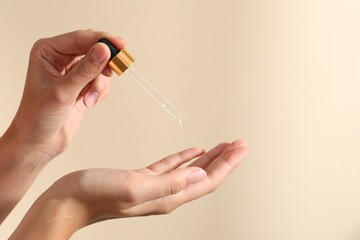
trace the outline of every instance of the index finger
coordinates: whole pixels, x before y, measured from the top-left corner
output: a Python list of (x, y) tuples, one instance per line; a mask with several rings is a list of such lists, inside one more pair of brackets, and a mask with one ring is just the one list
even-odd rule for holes
[(201, 156), (204, 152), (203, 148), (198, 147), (194, 147), (196, 148), (192, 148), (184, 150), (175, 154), (173, 154), (164, 158), (159, 161), (154, 163), (146, 168), (158, 174), (162, 174), (172, 170), (179, 167), (180, 166), (184, 163), (189, 161), (194, 158)]
[[(193, 184), (182, 184), (178, 191), (169, 192), (169, 190), (165, 191), (159, 187), (155, 188), (157, 186), (161, 186), (158, 182), (152, 181), (145, 184), (157, 184), (147, 189), (156, 189), (156, 195), (152, 196), (153, 200), (149, 200), (128, 210), (134, 215), (136, 213), (143, 215), (156, 214), (165, 214), (169, 213), (181, 205), (201, 197), (215, 190), (236, 167), (247, 153), (247, 147), (237, 147), (231, 149), (225, 154), (218, 157), (218, 161), (212, 162), (210, 166), (214, 164), (210, 170), (206, 169), (207, 175), (204, 179)], [(176, 170), (184, 171), (188, 169), (185, 168)], [(152, 193), (147, 193), (148, 195)]]
[(126, 46), (126, 41), (124, 38), (115, 36), (105, 32), (86, 30), (78, 30), (75, 31), (56, 36), (47, 39), (50, 46), (58, 52), (62, 54), (73, 55), (82, 55), (86, 53), (91, 47), (99, 41), (99, 39), (104, 37), (110, 40), (117, 48), (122, 49)]
[(147, 207), (150, 212), (155, 212), (159, 209), (161, 209), (168, 204), (174, 209), (179, 206), (186, 203), (199, 198), (203, 196), (216, 190), (219, 186), (225, 179), (238, 165), (247, 153), (247, 147), (241, 146), (232, 149), (227, 153), (219, 157), (218, 161), (214, 162), (208, 167), (210, 169), (205, 169), (207, 173), (207, 177), (203, 180), (194, 184), (188, 186), (183, 190), (171, 195), (153, 200)]

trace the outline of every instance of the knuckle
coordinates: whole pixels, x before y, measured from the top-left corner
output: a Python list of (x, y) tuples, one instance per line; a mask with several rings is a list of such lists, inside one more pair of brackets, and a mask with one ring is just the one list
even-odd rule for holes
[(74, 44), (76, 48), (81, 49), (82, 47), (82, 42), (84, 35), (89, 31), (83, 30), (76, 30), (74, 33)]
[(163, 204), (161, 208), (159, 210), (158, 214), (160, 215), (164, 215), (172, 213), (176, 208), (174, 205), (170, 204)]
[(209, 185), (209, 187), (207, 193), (208, 194), (212, 193), (216, 191), (218, 189), (219, 185), (214, 183), (214, 182), (211, 181)]
[(95, 91), (99, 92), (103, 95), (104, 93), (105, 95), (107, 91), (110, 87), (110, 81), (109, 81), (101, 76), (99, 76), (92, 84), (91, 88)]
[(109, 91), (107, 90), (103, 91), (100, 91), (100, 101), (101, 101), (105, 100), (108, 96), (109, 95)]
[(34, 42), (34, 43), (30, 52), (30, 55), (34, 55), (34, 54), (36, 55), (43, 52), (43, 49), (46, 44), (47, 40), (45, 38), (41, 38)]
[(132, 182), (137, 182), (133, 179), (137, 177), (135, 173), (129, 173), (129, 174), (126, 178), (125, 183), (123, 189), (124, 194), (123, 197), (123, 201), (129, 204), (133, 204), (137, 202), (139, 198), (139, 194), (137, 189)]
[(171, 180), (170, 184), (170, 188), (169, 192), (171, 195), (175, 194), (179, 192), (183, 189), (184, 185), (183, 181), (179, 178), (175, 178)]
[(160, 164), (166, 166), (164, 167), (168, 167), (170, 164), (169, 163), (169, 159), (167, 158), (163, 158), (165, 159), (161, 159), (159, 162)]
[(36, 49), (34, 50), (41, 48), (44, 44), (46, 40), (44, 39), (46, 38), (42, 38), (38, 39), (38, 40), (34, 42), (32, 49)]
[(210, 194), (216, 191), (217, 189), (217, 187), (212, 187), (214, 188), (209, 189), (207, 193)]
[(128, 186), (124, 190), (125, 194), (124, 195), (124, 200), (123, 198), (124, 202), (125, 202), (129, 204), (135, 203), (137, 198), (136, 195), (137, 195), (134, 189), (135, 188), (132, 188)]

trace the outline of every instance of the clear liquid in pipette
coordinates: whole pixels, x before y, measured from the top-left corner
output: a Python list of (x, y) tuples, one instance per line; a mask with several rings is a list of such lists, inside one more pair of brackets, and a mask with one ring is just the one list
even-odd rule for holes
[(167, 111), (181, 126), (185, 124), (186, 120), (183, 116), (181, 112), (167, 99), (148, 81), (147, 81), (145, 77), (132, 66), (130, 66), (125, 73), (126, 73), (140, 85), (149, 95), (153, 97), (155, 101), (159, 103), (161, 107)]

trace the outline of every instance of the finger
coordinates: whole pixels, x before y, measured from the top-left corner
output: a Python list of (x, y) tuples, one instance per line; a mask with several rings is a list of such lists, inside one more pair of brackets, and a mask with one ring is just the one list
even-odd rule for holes
[(189, 185), (194, 184), (206, 178), (206, 173), (203, 169), (195, 167), (190, 168), (176, 169), (168, 173), (155, 176), (149, 176), (148, 186), (145, 184), (143, 185), (144, 191), (142, 191), (144, 195), (148, 196), (148, 200), (150, 200), (164, 197), (175, 194), (183, 190)]
[(241, 145), (245, 142), (241, 141), (235, 141), (225, 149), (223, 153), (214, 161), (210, 165), (206, 170), (207, 178), (195, 184), (189, 186), (185, 189), (177, 194), (169, 196), (165, 200), (168, 204), (173, 202), (179, 206), (182, 204), (189, 202), (216, 190), (226, 178), (239, 165), (246, 155), (248, 151), (247, 147)]
[(82, 91), (84, 104), (88, 107), (93, 107), (99, 102), (103, 100), (107, 95), (109, 91), (110, 87), (110, 79), (102, 76), (99, 76), (85, 87), (87, 89), (84, 91)]
[(97, 43), (92, 48), (87, 55), (86, 55), (63, 77), (59, 83), (62, 86), (59, 86), (58, 91), (59, 97), (64, 98), (64, 100), (68, 99), (71, 101), (78, 96), (82, 89), (90, 82), (99, 76), (106, 66), (108, 61), (110, 57), (110, 51), (106, 45), (102, 43)]
[(110, 77), (114, 74), (113, 73), (112, 69), (108, 66), (105, 66), (107, 67), (103, 70), (102, 75), (107, 76), (105, 77)]
[(147, 210), (140, 207), (147, 202), (151, 202), (157, 199), (162, 199), (180, 192), (187, 188), (189, 185), (194, 184), (200, 182), (206, 178), (206, 172), (202, 169), (193, 167), (189, 168), (177, 169), (169, 173), (158, 175), (146, 176), (146, 179), (143, 179), (142, 184), (138, 184), (131, 186), (128, 192), (127, 197), (132, 206), (123, 212), (125, 214), (134, 215), (135, 212), (137, 216), (138, 215), (143, 213), (137, 211), (147, 212)]
[(211, 171), (205, 179), (189, 186), (181, 191), (175, 194), (169, 195), (163, 198), (160, 198), (149, 201), (137, 206), (131, 210), (138, 213), (142, 213), (142, 215), (161, 214), (167, 214), (171, 212), (181, 205), (199, 198), (217, 189), (219, 186), (225, 179), (236, 167), (241, 161), (247, 153), (246, 147), (239, 147), (231, 150), (218, 162), (215, 168), (211, 169)]
[(223, 142), (225, 143), (221, 143), (206, 153), (196, 161), (189, 165), (190, 167), (194, 166), (199, 167), (205, 169), (211, 162), (212, 161), (221, 154), (221, 152), (225, 150), (226, 147), (230, 145), (230, 143), (229, 143)]
[(68, 33), (49, 38), (47, 40), (51, 47), (61, 54), (76, 55), (82, 55), (86, 53), (90, 48), (102, 38), (104, 37), (110, 40), (117, 48), (121, 49), (125, 48), (126, 43), (125, 39), (119, 36), (113, 36), (108, 33), (96, 31), (91, 31), (79, 30), (72, 32)]
[(200, 156), (204, 153), (203, 149), (199, 147), (194, 147), (196, 148), (191, 148), (177, 153), (166, 157), (155, 163), (146, 168), (156, 173), (161, 174), (177, 168), (184, 163), (189, 161), (194, 158)]
[(226, 176), (228, 176), (241, 162), (246, 155), (248, 151), (247, 147), (241, 145), (241, 142), (235, 141), (223, 151), (223, 153), (216, 159), (205, 169), (208, 174), (208, 178), (210, 179), (214, 186), (214, 190), (222, 183)]
[(233, 148), (230, 146), (228, 147), (229, 151), (221, 155), (213, 162), (210, 165), (206, 170), (207, 174), (207, 178), (202, 181), (190, 186), (182, 192), (181, 198), (180, 202), (182, 204), (191, 201), (211, 192), (215, 191), (232, 171), (240, 164), (248, 152), (247, 147), (240, 146)]

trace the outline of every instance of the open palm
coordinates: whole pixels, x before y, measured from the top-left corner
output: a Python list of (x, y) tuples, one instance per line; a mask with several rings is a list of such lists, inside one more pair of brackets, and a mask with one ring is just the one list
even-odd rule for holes
[[(145, 168), (136, 170), (102, 169), (94, 169), (84, 170), (72, 173), (59, 180), (63, 185), (67, 186), (66, 191), (72, 191), (69, 195), (81, 202), (90, 214), (87, 224), (92, 223), (106, 219), (157, 214), (165, 214), (169, 213), (181, 205), (202, 196), (215, 190), (223, 181), (239, 164), (247, 152), (246, 146), (243, 141), (236, 141), (232, 143), (222, 143), (206, 153), (200, 148), (192, 148), (169, 156)], [(202, 156), (186, 167), (179, 167), (183, 164), (199, 156)]]

